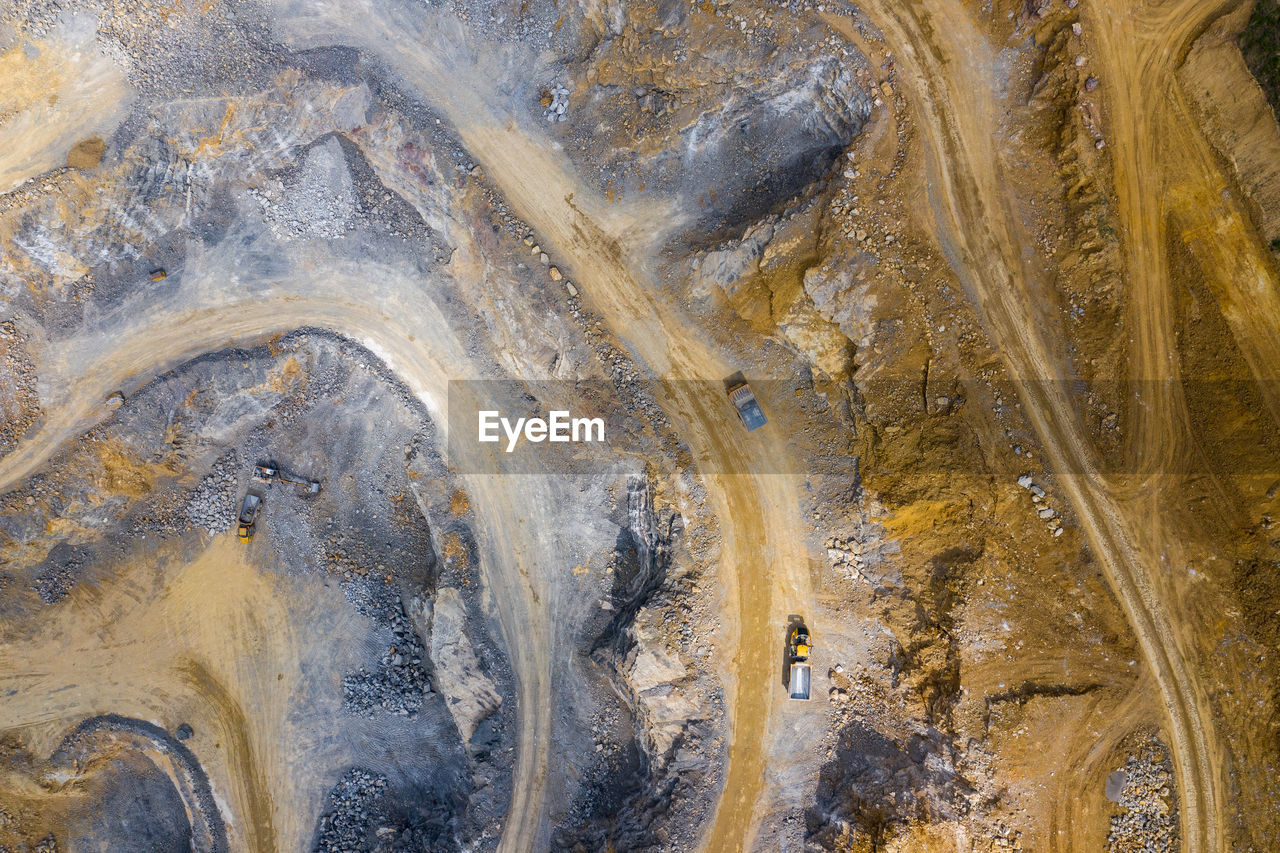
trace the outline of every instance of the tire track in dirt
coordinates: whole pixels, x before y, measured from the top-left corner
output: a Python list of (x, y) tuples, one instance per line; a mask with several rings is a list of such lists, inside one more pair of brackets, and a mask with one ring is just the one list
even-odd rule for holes
[[(112, 329), (95, 339), (67, 343), (56, 366), (63, 375), (45, 377), (46, 381), (64, 386), (57, 405), (48, 407), (39, 431), (0, 462), (0, 492), (11, 488), (45, 464), (66, 442), (79, 436), (110, 413), (98, 400), (129, 382), (136, 387), (198, 355), (230, 346), (242, 346), (306, 326), (325, 328), (368, 344), (428, 407), (443, 436), (448, 427), (444, 411), (448, 379), (468, 376), (466, 361), (443, 317), (429, 305), (419, 304), (411, 314), (397, 313), (398, 320), (379, 309), (361, 282), (332, 276), (318, 284), (300, 283), (324, 294), (343, 292), (361, 295), (351, 299), (295, 293), (227, 302), (196, 311), (153, 311), (127, 329)], [(518, 685), (517, 715), (520, 736), (512, 802), (524, 808), (545, 779), (545, 750), (549, 740), (548, 628), (542, 608), (532, 606), (531, 570), (553, 560), (535, 534), (551, 525), (541, 508), (554, 505), (549, 496), (525, 503), (531, 493), (523, 477), (517, 489), (501, 477), (470, 475), (462, 477), (469, 490), (484, 497), (474, 503), (483, 528), (477, 534), (486, 557), (481, 567), (498, 608), (498, 617)], [(521, 839), (532, 850), (537, 827)], [(414, 323), (412, 332), (399, 321)]]
[(244, 837), (251, 851), (269, 853), (279, 849), (272, 818), (272, 797), (249, 735), (249, 724), (242, 707), (219, 680), (203, 664), (192, 658), (180, 662), (178, 668), (184, 680), (207, 702), (215, 709), (216, 716), (223, 727), (222, 739), (227, 745), (232, 783), (240, 788), (237, 800), (245, 804), (248, 813), (243, 817)]
[[(1107, 833), (1106, 822), (1086, 811), (1088, 804), (1096, 802), (1103, 789), (1103, 781), (1116, 766), (1103, 764), (1116, 756), (1119, 745), (1129, 733), (1128, 728), (1111, 727), (1102, 731), (1101, 736), (1093, 740), (1078, 739), (1065, 765), (1057, 773), (1051, 800), (1052, 808), (1049, 827), (1049, 850), (1058, 853), (1099, 848)], [(1131, 722), (1149, 716), (1158, 718), (1160, 712), (1149, 707), (1147, 700), (1150, 693), (1148, 685), (1135, 685), (1119, 701), (1101, 697), (1094, 702), (1096, 706), (1107, 706), (1106, 714), (1110, 717)], [(1082, 796), (1081, 790), (1089, 788), (1093, 796)], [(1091, 829), (1094, 837), (1087, 837)]]
[[(1131, 348), (1130, 377), (1148, 389), (1153, 378), (1161, 381), (1133, 412), (1141, 437), (1132, 450), (1148, 456), (1136, 467), (1146, 478), (1136, 489), (1149, 495), (1135, 505), (1148, 508), (1150, 521), (1140, 528), (1151, 553), (1163, 552), (1176, 535), (1173, 512), (1182, 505), (1182, 479), (1165, 466), (1187, 459), (1191, 471), (1205, 451), (1195, 443), (1191, 417), (1184, 397), (1173, 315), (1175, 300), (1165, 251), (1170, 238), (1182, 241), (1190, 251), (1215, 297), (1273, 423), (1280, 425), (1280, 297), (1273, 259), (1249, 220), (1241, 194), (1201, 130), (1177, 74), (1196, 38), (1237, 2), (1143, 4), (1126, 16), (1107, 4), (1088, 6), (1098, 49), (1096, 59), (1109, 82), (1103, 90), (1113, 101), (1106, 115), (1125, 232), (1126, 280), (1135, 302), (1129, 313), (1138, 332)], [(1205, 769), (1215, 789), (1199, 794), (1216, 817), (1203, 834), (1205, 849), (1220, 849), (1229, 842), (1222, 828), (1228, 825), (1226, 792), (1232, 787), (1224, 742), (1210, 728), (1206, 733)], [(1203, 622), (1192, 613), (1175, 623), (1190, 650), (1201, 644), (1191, 632)], [(1226, 491), (1218, 475), (1208, 478), (1220, 497)], [(1202, 717), (1212, 720), (1212, 709), (1201, 692)], [(1169, 611), (1180, 616), (1178, 599), (1172, 598)], [(1223, 496), (1224, 513), (1231, 507)]]
[[(949, 2), (933, 2), (927, 9), (872, 0), (865, 9), (886, 35), (899, 61), (899, 82), (908, 87), (924, 145), (939, 243), (969, 294), (1018, 386), (1024, 407), (1140, 644), (1164, 700), (1183, 799), (1183, 837), (1189, 851), (1219, 850), (1221, 810), (1213, 765), (1217, 745), (1205, 692), (1190, 669), (1149, 572), (1159, 571), (1159, 554), (1143, 548), (1135, 533), (1144, 519), (1130, 517), (1108, 491), (1072, 401), (1061, 380), (1070, 375), (1062, 358), (1038, 330), (1048, 328), (1034, 306), (1050, 303), (1037, 292), (1044, 287), (1020, 251), (1033, 242), (1019, 231), (989, 138), (996, 116), (990, 88), (990, 57), (976, 47), (985, 43), (963, 8)], [(851, 39), (858, 37), (846, 20), (828, 15), (828, 23)]]

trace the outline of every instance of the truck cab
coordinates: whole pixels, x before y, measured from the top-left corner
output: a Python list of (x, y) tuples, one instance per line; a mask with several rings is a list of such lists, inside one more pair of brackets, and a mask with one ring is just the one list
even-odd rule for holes
[(744, 381), (739, 381), (728, 388), (728, 394), (747, 430), (752, 431), (767, 424), (767, 420), (750, 386)]

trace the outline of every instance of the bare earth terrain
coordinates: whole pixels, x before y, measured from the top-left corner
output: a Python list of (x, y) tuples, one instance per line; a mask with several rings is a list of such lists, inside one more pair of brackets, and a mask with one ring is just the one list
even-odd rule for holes
[[(619, 3), (549, 0), (235, 0), (71, 3), (19, 0), (0, 9), (0, 731), (0, 851), (1274, 851), (1280, 829), (1280, 147), (1267, 45), (1280, 43), (1271, 1), (1097, 0)], [(481, 442), (480, 411), (531, 419), (561, 410), (602, 423), (602, 442)], [(788, 699), (796, 623), (812, 636), (810, 699)], [(749, 431), (726, 392), (745, 379), (768, 421)]]

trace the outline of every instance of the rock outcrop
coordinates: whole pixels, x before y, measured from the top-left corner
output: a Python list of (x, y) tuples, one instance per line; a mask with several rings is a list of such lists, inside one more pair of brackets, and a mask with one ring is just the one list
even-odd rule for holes
[(429, 655), (434, 667), (435, 683), (442, 695), (464, 742), (470, 742), (479, 724), (501, 706), (502, 699), (493, 680), (487, 675), (468, 635), (465, 605), (458, 590), (450, 587), (443, 587), (436, 590), (434, 599), (420, 599), (416, 604), (422, 620), (430, 629)]

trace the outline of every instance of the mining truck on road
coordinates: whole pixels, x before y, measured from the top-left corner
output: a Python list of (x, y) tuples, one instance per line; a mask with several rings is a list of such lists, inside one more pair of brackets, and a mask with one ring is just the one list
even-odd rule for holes
[(789, 676), (789, 698), (796, 700), (808, 700), (810, 696), (811, 670), (808, 661), (810, 653), (810, 640), (807, 628), (801, 623), (793, 623), (790, 628), (788, 642)]
[(751, 388), (744, 380), (736, 382), (728, 388), (728, 394), (747, 430), (752, 431), (766, 424), (767, 420)]

